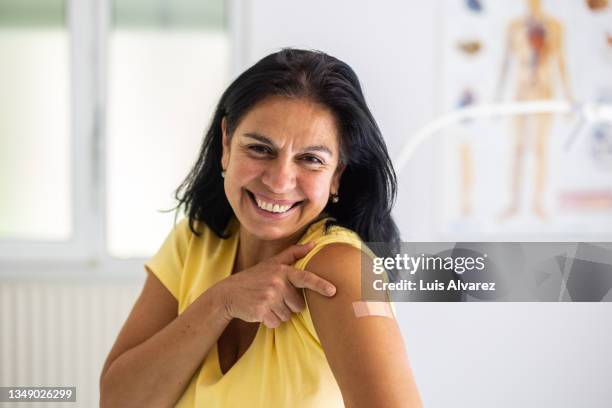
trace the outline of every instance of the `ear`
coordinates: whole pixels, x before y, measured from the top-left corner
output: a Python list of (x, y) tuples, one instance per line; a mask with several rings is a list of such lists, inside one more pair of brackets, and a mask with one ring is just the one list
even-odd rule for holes
[(222, 140), (222, 152), (221, 165), (223, 169), (227, 169), (229, 163), (230, 149), (231, 144), (227, 132), (227, 124), (226, 119), (227, 118), (223, 117), (221, 122)]
[(338, 193), (340, 182), (341, 176), (343, 172), (346, 167), (346, 164), (340, 163), (339, 163), (332, 177), (331, 190), (332, 193)]

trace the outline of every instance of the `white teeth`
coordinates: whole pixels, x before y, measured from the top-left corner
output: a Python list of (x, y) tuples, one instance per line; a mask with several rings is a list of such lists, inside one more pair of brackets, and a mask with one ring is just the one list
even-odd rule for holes
[(291, 208), (291, 205), (281, 205), (269, 203), (267, 203), (257, 198), (256, 199), (256, 200), (258, 207), (270, 212), (277, 213), (283, 213), (287, 211)]

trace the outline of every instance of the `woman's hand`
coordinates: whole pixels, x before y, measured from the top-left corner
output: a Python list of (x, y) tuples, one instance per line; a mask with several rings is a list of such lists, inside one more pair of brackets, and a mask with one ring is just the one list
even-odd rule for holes
[(304, 299), (298, 288), (307, 288), (329, 297), (334, 296), (336, 288), (329, 282), (310, 272), (303, 270), (299, 270), (291, 266), (296, 261), (306, 255), (313, 246), (313, 242), (302, 245), (294, 245), (274, 256), (248, 269), (232, 275), (213, 286), (218, 293), (228, 315), (227, 319), (237, 318), (247, 322), (261, 322), (270, 328), (274, 328), (291, 318), (291, 313), (297, 313), (303, 310), (305, 306)]

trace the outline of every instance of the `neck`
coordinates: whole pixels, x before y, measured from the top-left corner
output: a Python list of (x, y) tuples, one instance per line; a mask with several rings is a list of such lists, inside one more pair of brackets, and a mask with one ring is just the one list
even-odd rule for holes
[(240, 224), (239, 233), (239, 239), (235, 265), (233, 273), (241, 271), (249, 268), (275, 255), (288, 247), (297, 243), (308, 227), (307, 225), (290, 236), (281, 239), (273, 240), (264, 240), (254, 235)]

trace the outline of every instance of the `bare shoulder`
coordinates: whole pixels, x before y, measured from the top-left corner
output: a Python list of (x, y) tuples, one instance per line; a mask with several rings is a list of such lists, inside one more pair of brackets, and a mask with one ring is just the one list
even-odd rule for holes
[[(371, 258), (364, 252), (356, 247), (342, 243), (333, 243), (322, 248), (310, 261), (306, 266), (308, 270), (333, 283), (337, 289), (334, 297), (328, 298), (310, 290), (304, 291), (314, 326), (331, 369), (343, 395), (344, 402), (347, 407), (367, 407), (374, 406), (397, 407), (422, 407), (415, 381), (409, 366), (400, 331), (395, 319), (382, 316), (359, 317), (355, 314), (353, 303), (361, 299), (361, 262), (371, 262)], [(397, 380), (393, 385), (389, 385), (389, 377)]]
[(340, 352), (340, 345), (336, 343), (346, 338), (344, 336), (358, 329), (364, 334), (364, 338), (376, 338), (381, 333), (379, 324), (372, 325), (372, 321), (368, 319), (356, 319), (353, 304), (361, 299), (361, 264), (363, 259), (368, 257), (359, 249), (346, 243), (333, 243), (322, 248), (310, 261), (306, 266), (307, 270), (327, 280), (336, 286), (336, 294), (332, 297), (326, 297), (310, 290), (306, 290), (305, 294), (312, 320), (324, 350), (328, 353)]
[(337, 294), (341, 296), (355, 295), (355, 289), (357, 289), (356, 295), (359, 296), (360, 274), (361, 266), (365, 254), (357, 248), (347, 243), (333, 243), (325, 246), (318, 253), (312, 257), (306, 266), (306, 269), (333, 283), (337, 288)]
[(306, 266), (307, 270), (331, 282), (336, 288), (336, 294), (332, 297), (327, 297), (306, 289), (305, 294), (313, 322), (323, 345), (327, 337), (344, 327), (354, 329), (357, 324), (366, 332), (375, 331), (381, 327), (377, 324), (371, 325), (368, 319), (355, 319), (354, 302), (362, 301), (362, 270), (372, 270), (372, 260), (365, 252), (354, 246), (344, 243), (333, 243), (322, 248), (310, 261)]

